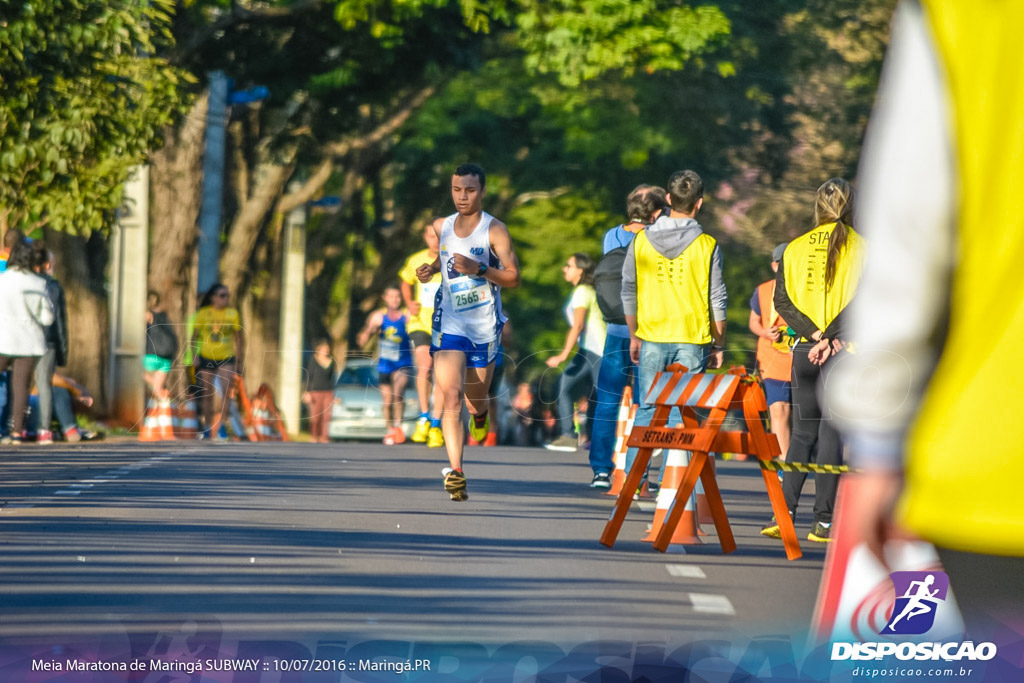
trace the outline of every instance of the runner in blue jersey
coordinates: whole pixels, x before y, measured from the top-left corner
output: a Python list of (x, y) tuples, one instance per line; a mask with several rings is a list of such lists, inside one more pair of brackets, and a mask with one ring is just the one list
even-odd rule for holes
[(408, 315), (400, 307), (402, 303), (401, 290), (392, 284), (385, 289), (383, 296), (386, 308), (378, 310), (371, 314), (357, 339), (358, 347), (364, 347), (374, 332), (379, 332), (379, 357), (378, 361), (379, 387), (382, 395), (383, 413), (387, 429), (383, 442), (388, 445), (402, 444), (406, 438), (402, 425), (404, 409), (404, 395), (408, 380), (408, 368), (413, 366), (410, 338), (406, 326)]

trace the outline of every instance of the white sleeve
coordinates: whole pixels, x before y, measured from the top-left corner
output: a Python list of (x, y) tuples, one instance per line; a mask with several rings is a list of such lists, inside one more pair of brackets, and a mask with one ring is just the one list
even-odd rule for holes
[(824, 396), (840, 431), (846, 435), (856, 466), (892, 469), (900, 467), (903, 442), (939, 356), (948, 307), (950, 280), (954, 251), (957, 190), (955, 152), (950, 136), (953, 128), (941, 65), (920, 3), (904, 1), (897, 9), (875, 109), (870, 120), (858, 179), (860, 187), (856, 210), (856, 227), (868, 241), (866, 265), (851, 312), (851, 339), (856, 342), (857, 354), (846, 354), (830, 375)]

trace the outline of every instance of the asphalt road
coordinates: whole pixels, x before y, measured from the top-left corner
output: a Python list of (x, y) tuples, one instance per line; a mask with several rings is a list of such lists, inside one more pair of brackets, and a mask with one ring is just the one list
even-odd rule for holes
[[(598, 543), (614, 499), (588, 487), (590, 472), (584, 455), (505, 447), (468, 449), (466, 463), (470, 500), (455, 504), (442, 489), (443, 452), (413, 445), (272, 443), (213, 445), (172, 441), (161, 445), (130, 443), (40, 449), (28, 446), (0, 451), (0, 653), (0, 675), (47, 648), (185, 658), (215, 651), (240, 656), (252, 649), (306, 657), (384, 641), (493, 651), (529, 641), (537, 652), (570, 652), (598, 643), (626, 643), (635, 653), (649, 646), (666, 650), (711, 639), (742, 643), (776, 636), (797, 643), (809, 628), (825, 548), (803, 540), (804, 558), (788, 562), (779, 543), (757, 533), (771, 513), (758, 469), (753, 462), (718, 461), (718, 478), (739, 550), (723, 556), (710, 524), (703, 545), (675, 547), (663, 555), (640, 540), (653, 515), (653, 502), (633, 505), (613, 549)], [(811, 480), (796, 525), (802, 539), (810, 526)]]

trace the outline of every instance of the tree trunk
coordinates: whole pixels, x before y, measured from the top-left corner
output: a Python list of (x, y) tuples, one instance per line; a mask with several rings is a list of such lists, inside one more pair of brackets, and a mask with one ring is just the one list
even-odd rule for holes
[(165, 146), (152, 155), (150, 173), (151, 184), (149, 287), (160, 295), (171, 320), (179, 324), (184, 322), (195, 304), (192, 261), (197, 237), (197, 222), (201, 203), (202, 163), (206, 114), (209, 96), (200, 97), (178, 127), (167, 131)]
[(108, 402), (107, 387), (109, 360), (109, 318), (107, 296), (104, 286), (107, 257), (107, 241), (98, 233), (86, 237), (46, 230), (45, 239), (56, 260), (55, 275), (65, 291), (68, 318), (69, 350), (68, 366), (58, 369), (59, 373), (69, 376), (84, 385), (94, 397), (93, 413), (101, 418), (106, 415)]

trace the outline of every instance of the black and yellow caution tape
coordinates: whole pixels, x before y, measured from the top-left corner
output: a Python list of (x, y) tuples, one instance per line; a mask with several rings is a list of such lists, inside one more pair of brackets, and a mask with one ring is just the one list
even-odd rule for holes
[(825, 465), (821, 465), (802, 463), (791, 463), (780, 461), (772, 461), (758, 460), (762, 469), (773, 471), (790, 471), (812, 473), (839, 474), (858, 471), (847, 466)]

